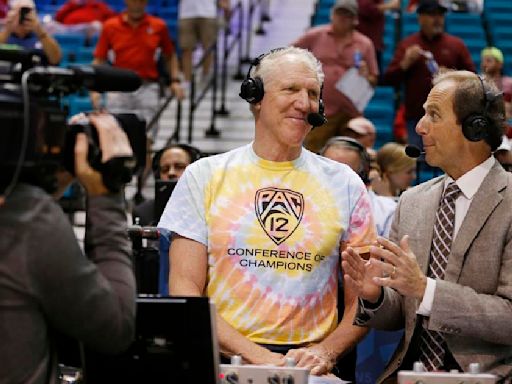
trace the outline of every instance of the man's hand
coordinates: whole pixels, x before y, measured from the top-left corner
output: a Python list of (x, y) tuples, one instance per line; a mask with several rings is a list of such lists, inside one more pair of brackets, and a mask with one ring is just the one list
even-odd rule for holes
[(248, 358), (246, 359), (249, 364), (261, 365), (284, 366), (285, 364), (285, 359), (282, 354), (273, 352), (263, 347), (263, 351), (259, 351), (258, 353), (254, 355), (254, 358)]
[(97, 196), (109, 193), (103, 183), (101, 174), (93, 169), (89, 164), (87, 160), (88, 150), (89, 142), (88, 144), (88, 139), (85, 133), (78, 133), (76, 137), (75, 148), (75, 173), (78, 179), (87, 191), (89, 196)]
[[(395, 289), (401, 294), (405, 296), (412, 297), (422, 300), (426, 288), (427, 278), (421, 270), (418, 264), (416, 257), (409, 247), (408, 240), (408, 236), (404, 236), (401, 240), (399, 246), (387, 239), (380, 237), (377, 240), (382, 247), (371, 247), (370, 252), (372, 256), (369, 262), (384, 273), (379, 277), (373, 277), (373, 282), (380, 286), (387, 286)], [(386, 274), (386, 278), (381, 276)]]
[(316, 344), (308, 347), (289, 350), (285, 357), (286, 358), (294, 358), (297, 367), (310, 368), (310, 374), (319, 376), (330, 373), (336, 362), (337, 357), (334, 353), (330, 352), (320, 344)]
[(176, 82), (171, 82), (170, 86), (169, 84), (169, 89), (172, 94), (180, 101), (184, 99), (185, 95), (185, 91), (180, 83)]
[(353, 289), (358, 296), (363, 299), (374, 303), (378, 301), (381, 293), (381, 287), (373, 281), (373, 277), (381, 275), (381, 270), (375, 267), (368, 261), (361, 258), (357, 251), (349, 247), (342, 252), (342, 269), (344, 273), (344, 282)]
[(407, 70), (419, 57), (423, 55), (423, 49), (418, 45), (416, 44), (411, 46), (406, 49), (404, 57), (401, 62), (400, 65), (402, 69), (403, 70)]
[[(133, 153), (127, 136), (112, 115), (105, 113), (92, 113), (88, 115), (88, 121), (94, 126), (97, 131), (99, 139), (99, 143), (102, 155), (102, 162), (105, 162), (112, 158), (122, 156), (131, 156)], [(95, 196), (105, 194), (109, 192), (105, 186), (102, 179), (102, 175), (91, 167), (87, 159), (89, 144), (87, 136), (83, 133), (79, 133), (76, 138), (75, 147), (75, 174), (90, 196)], [(70, 119), (71, 124), (76, 123), (85, 118), (85, 114), (79, 114)]]

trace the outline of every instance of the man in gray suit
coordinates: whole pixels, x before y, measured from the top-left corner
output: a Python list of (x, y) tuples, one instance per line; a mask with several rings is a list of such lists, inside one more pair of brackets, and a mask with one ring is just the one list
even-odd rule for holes
[[(414, 361), (422, 361), (429, 370), (469, 370), (469, 363), (479, 363), (482, 371), (494, 373), (506, 383), (511, 383), (512, 367), (512, 175), (504, 171), (491, 155), (498, 146), (504, 123), (504, 99), (492, 83), (468, 71), (447, 71), (438, 75), (424, 105), (425, 113), (415, 129), (423, 141), (427, 164), (442, 168), (446, 174), (406, 191), (400, 200), (390, 234), (390, 241), (379, 237), (377, 246), (372, 247), (370, 261), (363, 260), (350, 248), (344, 252), (342, 265), (346, 284), (356, 288), (360, 302), (354, 324), (386, 330), (405, 328), (404, 337), (377, 383), (396, 383), (398, 370), (411, 368)], [(456, 191), (452, 198), (446, 197), (448, 189)]]

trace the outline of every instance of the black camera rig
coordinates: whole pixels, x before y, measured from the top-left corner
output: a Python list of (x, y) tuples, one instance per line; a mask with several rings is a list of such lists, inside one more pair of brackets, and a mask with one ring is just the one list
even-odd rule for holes
[(113, 114), (127, 135), (135, 156), (113, 158), (106, 162), (101, 162), (101, 150), (96, 129), (89, 123), (71, 125), (67, 123), (68, 108), (63, 99), (66, 95), (85, 90), (91, 90), (100, 92), (111, 91), (127, 92), (136, 90), (141, 85), (141, 79), (132, 71), (114, 68), (105, 65), (99, 66), (43, 67), (38, 65), (40, 61), (37, 54), (29, 51), (0, 48), (0, 194), (8, 194), (18, 180), (38, 185), (50, 192), (55, 189), (55, 170), (62, 166), (73, 174), (74, 170), (74, 146), (76, 134), (84, 131), (89, 138), (89, 161), (92, 167), (99, 171), (102, 175), (105, 186), (112, 191), (118, 191), (123, 184), (130, 181), (133, 174), (145, 166), (146, 148), (145, 121), (132, 113)]

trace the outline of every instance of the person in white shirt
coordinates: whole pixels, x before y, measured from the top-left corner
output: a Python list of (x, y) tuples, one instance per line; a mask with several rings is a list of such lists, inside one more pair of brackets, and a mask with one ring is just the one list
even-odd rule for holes
[[(414, 361), (421, 361), (428, 370), (453, 370), (468, 371), (470, 363), (479, 363), (481, 371), (494, 373), (507, 384), (512, 380), (512, 269), (512, 176), (504, 170), (491, 154), (500, 144), (505, 119), (503, 98), (493, 82), (468, 71), (445, 71), (434, 78), (434, 85), (424, 105), (425, 113), (415, 129), (423, 141), (427, 164), (441, 168), (446, 174), (404, 192), (398, 204), (389, 240), (378, 238), (378, 246), (371, 247), (369, 261), (362, 260), (351, 248), (342, 253), (345, 284), (358, 291), (359, 303), (355, 324), (389, 330), (405, 328), (404, 337), (377, 383), (396, 383), (398, 370), (411, 369)], [(445, 196), (447, 190), (455, 190), (453, 199)]]
[[(193, 53), (199, 42), (204, 52), (216, 41), (218, 30), (217, 7), (223, 11), (225, 19), (229, 19), (230, 13), (230, 0), (181, 0), (179, 3), (179, 10), (178, 14), (179, 24), (179, 45), (182, 51), (182, 66), (185, 79), (185, 85), (187, 86), (191, 80), (191, 76), (193, 68)], [(202, 79), (206, 78), (209, 72), (213, 57), (211, 53), (203, 63), (202, 72)]]

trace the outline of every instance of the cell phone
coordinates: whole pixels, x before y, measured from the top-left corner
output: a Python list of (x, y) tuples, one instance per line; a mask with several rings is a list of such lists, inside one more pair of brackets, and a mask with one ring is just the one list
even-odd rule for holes
[(19, 24), (23, 24), (24, 20), (25, 21), (27, 14), (31, 12), (32, 8), (30, 7), (21, 7), (19, 11)]

